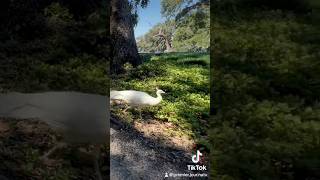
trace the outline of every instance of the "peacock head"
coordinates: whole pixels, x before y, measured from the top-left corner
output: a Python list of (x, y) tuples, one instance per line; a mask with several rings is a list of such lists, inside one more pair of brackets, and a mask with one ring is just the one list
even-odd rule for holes
[(165, 94), (165, 92), (163, 90), (156, 88), (157, 92), (157, 94)]

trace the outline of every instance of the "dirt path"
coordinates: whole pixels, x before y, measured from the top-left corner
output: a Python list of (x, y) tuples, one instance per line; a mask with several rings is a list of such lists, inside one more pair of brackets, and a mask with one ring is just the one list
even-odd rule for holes
[(152, 140), (145, 137), (134, 129), (121, 127), (112, 123), (111, 124), (111, 133), (110, 131), (111, 138), (110, 147), (111, 165), (110, 169), (111, 173), (111, 180), (124, 179), (151, 179), (156, 180), (161, 179), (165, 179), (165, 173), (195, 173), (187, 170), (187, 164), (192, 164), (191, 159), (191, 154), (181, 150), (174, 149), (169, 147), (165, 147)]

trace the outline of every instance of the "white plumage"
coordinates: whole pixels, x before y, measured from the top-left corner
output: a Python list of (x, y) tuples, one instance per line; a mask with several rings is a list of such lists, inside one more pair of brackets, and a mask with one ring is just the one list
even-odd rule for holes
[[(0, 117), (18, 119), (24, 119), (24, 121), (31, 119), (38, 119), (47, 123), (50, 127), (59, 132), (61, 132), (66, 142), (74, 144), (87, 144), (85, 143), (95, 144), (95, 156), (94, 163), (98, 179), (102, 179), (98, 163), (100, 147), (96, 145), (106, 144), (108, 139), (107, 136), (109, 129), (109, 122), (108, 120), (110, 116), (109, 108), (106, 103), (108, 99), (107, 97), (93, 94), (87, 94), (76, 92), (54, 92), (32, 93), (28, 94), (24, 93), (13, 93), (0, 94)], [(67, 145), (61, 142), (57, 144), (40, 158), (43, 162), (48, 162), (50, 155), (54, 153), (57, 150)]]
[(130, 106), (134, 107), (153, 106), (158, 104), (161, 102), (162, 98), (161, 94), (166, 92), (159, 89), (156, 91), (157, 97), (153, 97), (150, 95), (144, 92), (132, 90), (114, 91), (110, 91), (110, 101), (122, 101)]

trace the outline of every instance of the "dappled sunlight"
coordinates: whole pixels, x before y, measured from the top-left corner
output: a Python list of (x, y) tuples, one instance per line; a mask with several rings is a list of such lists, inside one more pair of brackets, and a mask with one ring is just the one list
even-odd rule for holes
[(170, 122), (160, 122), (156, 120), (149, 120), (147, 121), (135, 122), (133, 126), (136, 129), (140, 132), (146, 137), (153, 139), (158, 142), (165, 144), (169, 147), (172, 147), (186, 151), (191, 151), (195, 143), (195, 141), (187, 135), (184, 134), (186, 133), (179, 133), (179, 131), (176, 131), (177, 126)]
[[(149, 56), (150, 60), (146, 60), (146, 62), (135, 69), (131, 69), (128, 76), (113, 80), (112, 85), (113, 89), (121, 90), (122, 89), (132, 89), (146, 92), (153, 96), (155, 95), (155, 88), (158, 87), (166, 92), (163, 96), (163, 101), (157, 106), (144, 108), (142, 113), (143, 121), (137, 121), (133, 124), (137, 124), (140, 130), (147, 129), (148, 126), (152, 127), (154, 123), (149, 124), (148, 121), (153, 120), (160, 126), (155, 133), (161, 139), (167, 139), (168, 143), (175, 141), (167, 138), (170, 137), (166, 132), (166, 124), (172, 124), (173, 128), (169, 128), (172, 133), (177, 135), (175, 139), (186, 137), (194, 142), (200, 140), (202, 136), (206, 134), (206, 127), (202, 124), (207, 124), (210, 100), (209, 95), (209, 67), (187, 62), (194, 61), (209, 62), (209, 56), (205, 54), (197, 54), (189, 53), (190, 57), (188, 57), (188, 53), (169, 53), (169, 55)], [(124, 114), (121, 111), (115, 110), (113, 111), (127, 121), (133, 123), (132, 118), (137, 119), (137, 114), (133, 111), (129, 111)]]

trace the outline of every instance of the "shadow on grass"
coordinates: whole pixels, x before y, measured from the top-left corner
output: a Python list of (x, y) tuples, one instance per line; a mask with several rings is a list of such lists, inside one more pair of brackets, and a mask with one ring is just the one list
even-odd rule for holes
[(130, 89), (139, 90), (150, 93), (150, 95), (154, 96), (154, 89), (156, 85), (167, 93), (163, 95), (163, 106), (149, 108), (146, 112), (161, 122), (162, 121), (168, 121), (180, 128), (179, 133), (184, 129), (186, 134), (194, 134), (196, 138), (203, 138), (200, 136), (206, 136), (206, 130), (209, 118), (209, 108), (206, 104), (210, 92), (209, 85), (209, 55), (201, 53), (194, 54), (192, 53), (170, 53), (157, 56), (150, 54), (143, 55), (144, 57), (149, 58), (146, 62), (136, 69), (132, 69), (129, 74), (118, 79), (114, 79), (115, 85), (114, 87), (118, 89)]

